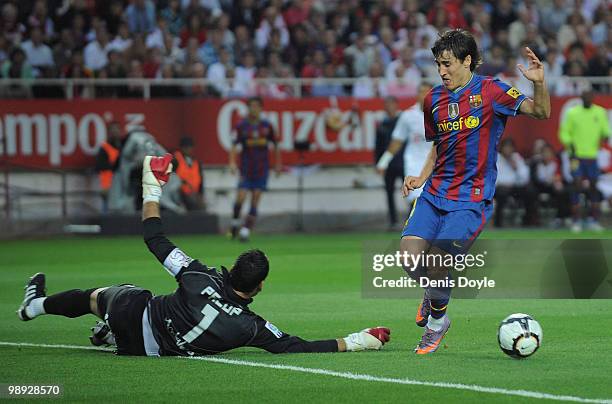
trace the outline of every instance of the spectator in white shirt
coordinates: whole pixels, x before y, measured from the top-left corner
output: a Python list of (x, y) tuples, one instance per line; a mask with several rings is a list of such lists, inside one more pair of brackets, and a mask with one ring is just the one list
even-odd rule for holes
[(525, 215), (523, 218), (523, 225), (536, 225), (537, 205), (536, 193), (530, 183), (530, 173), (529, 168), (520, 154), (515, 151), (515, 147), (512, 139), (505, 139), (502, 143), (498, 153), (496, 190), (495, 195), (496, 207), (494, 221), (495, 227), (502, 227), (504, 220), (504, 209), (510, 197), (514, 198), (518, 202), (522, 203), (525, 209)]
[(388, 81), (392, 83), (399, 80), (408, 85), (409, 86), (404, 90), (409, 92), (403, 95), (403, 97), (412, 97), (416, 96), (421, 80), (421, 72), (413, 63), (413, 48), (406, 46), (400, 52), (400, 57), (389, 64), (386, 69), (385, 75)]
[(371, 65), (369, 75), (360, 77), (353, 85), (352, 96), (359, 99), (379, 97), (385, 97), (387, 94), (387, 85), (386, 80), (383, 76), (383, 65), (378, 61), (374, 61)]
[[(393, 48), (394, 38), (394, 33), (392, 29), (388, 27), (385, 27), (380, 30), (380, 35), (381, 39), (376, 47), (378, 55), (383, 65), (389, 64), (394, 58), (394, 52)], [(431, 51), (429, 51), (429, 59), (431, 59)]]
[(254, 79), (256, 75), (257, 69), (255, 65), (255, 56), (253, 52), (246, 51), (242, 58), (242, 64), (235, 69), (235, 79), (232, 88), (232, 93), (237, 96), (244, 97), (251, 97), (256, 95), (256, 86)]
[(84, 50), (84, 56), (85, 66), (93, 71), (97, 71), (103, 68), (107, 65), (108, 61), (107, 55), (110, 49), (110, 45), (108, 41), (108, 34), (105, 27), (100, 27), (96, 33), (96, 40), (89, 43)]
[(549, 92), (552, 94), (557, 94), (557, 84), (563, 75), (563, 68), (565, 61), (564, 56), (559, 52), (557, 48), (550, 46), (546, 53), (545, 59), (543, 62), (544, 66), (547, 76), (547, 84), (549, 84)]
[(168, 32), (168, 28), (166, 20), (160, 14), (157, 19), (157, 23), (153, 31), (146, 36), (145, 42), (147, 49), (156, 48), (163, 49), (164, 45), (163, 43), (164, 39), (164, 33)]
[(221, 31), (223, 40), (223, 46), (229, 49), (231, 49), (234, 47), (236, 39), (233, 30), (229, 29), (230, 23), (230, 19), (229, 15), (224, 13), (220, 15), (217, 24), (218, 29)]
[(109, 45), (109, 49), (115, 50), (121, 53), (125, 51), (126, 49), (130, 47), (133, 41), (130, 35), (129, 29), (127, 23), (124, 22), (119, 24), (117, 35)]
[(354, 43), (345, 49), (344, 54), (351, 66), (352, 74), (355, 77), (359, 77), (367, 75), (371, 65), (376, 57), (376, 48), (367, 45), (365, 41), (365, 36), (360, 34), (354, 39)]
[(30, 34), (30, 39), (22, 43), (22, 48), (25, 52), (27, 61), (35, 70), (35, 74), (37, 77), (40, 73), (40, 69), (51, 68), (54, 64), (52, 50), (47, 45), (43, 43), (43, 34), (40, 27), (32, 27)]
[(272, 29), (276, 28), (280, 31), (281, 39), (281, 46), (286, 47), (289, 43), (289, 34), (282, 16), (274, 6), (270, 6), (265, 9), (263, 18), (258, 29), (255, 31), (255, 43), (258, 49), (265, 49), (268, 43)]
[(169, 32), (165, 32), (163, 38), (163, 45), (162, 52), (163, 64), (171, 64), (173, 65), (181, 63), (183, 57), (183, 53), (179, 47), (180, 39), (174, 36)]
[(213, 92), (220, 97), (227, 97), (231, 88), (227, 78), (228, 69), (233, 69), (231, 62), (231, 57), (229, 51), (222, 47), (219, 51), (219, 61), (210, 65), (207, 71), (207, 77), (211, 84)]

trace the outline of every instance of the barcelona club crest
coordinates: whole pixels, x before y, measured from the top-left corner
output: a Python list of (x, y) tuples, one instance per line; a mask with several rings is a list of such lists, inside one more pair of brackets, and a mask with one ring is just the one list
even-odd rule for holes
[(455, 119), (458, 115), (459, 117), (459, 104), (457, 103), (450, 103), (448, 106), (448, 113), (449, 119)]
[(473, 108), (477, 108), (481, 106), (482, 102), (482, 98), (480, 94), (469, 95), (469, 105)]

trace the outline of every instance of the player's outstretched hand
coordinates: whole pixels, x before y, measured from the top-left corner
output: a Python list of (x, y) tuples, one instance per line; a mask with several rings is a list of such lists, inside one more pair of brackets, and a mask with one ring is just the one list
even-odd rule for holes
[(351, 334), (344, 338), (346, 345), (346, 350), (349, 351), (378, 350), (382, 348), (384, 344), (390, 340), (391, 329), (381, 326), (372, 328), (368, 328), (356, 333)]
[(172, 154), (166, 153), (163, 157), (147, 156), (145, 157), (143, 163), (142, 177), (143, 197), (143, 202), (158, 202), (162, 194), (162, 188), (166, 183), (172, 170)]
[(410, 176), (406, 176), (402, 187), (402, 195), (404, 198), (408, 196), (410, 192), (411, 191), (419, 188), (423, 185), (423, 181), (418, 177)]
[(535, 83), (544, 81), (544, 65), (530, 48), (526, 47), (525, 49), (528, 60), (528, 64), (527, 68), (521, 64), (516, 65), (520, 71), (521, 71), (525, 78)]

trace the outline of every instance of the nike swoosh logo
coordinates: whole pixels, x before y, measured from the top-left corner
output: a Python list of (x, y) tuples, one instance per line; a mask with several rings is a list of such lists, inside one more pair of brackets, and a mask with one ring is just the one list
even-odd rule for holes
[(436, 107), (432, 109), (432, 113), (433, 113), (438, 109), (440, 108), (440, 105), (436, 106)]

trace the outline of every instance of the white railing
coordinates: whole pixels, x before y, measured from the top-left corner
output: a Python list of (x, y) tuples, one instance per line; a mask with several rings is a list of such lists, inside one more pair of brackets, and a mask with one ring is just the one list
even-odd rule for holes
[[(73, 99), (77, 88), (87, 88), (92, 89), (108, 87), (125, 87), (142, 89), (142, 99), (150, 99), (152, 87), (170, 87), (187, 88), (195, 86), (212, 86), (219, 83), (206, 79), (180, 78), (167, 79), (103, 78), (105, 79), (83, 78), (71, 79), (61, 78), (14, 79), (2, 78), (0, 82), (0, 98), (13, 98), (5, 90), (9, 88), (21, 88), (25, 92), (21, 97), (32, 98), (32, 86), (61, 88), (66, 99)], [(331, 85), (352, 86), (361, 82), (364, 78), (269, 78), (263, 79), (259, 78), (251, 80), (255, 87), (266, 84), (288, 86), (291, 90), (291, 97), (300, 98), (305, 95), (304, 88), (316, 85)], [(563, 76), (562, 79), (568, 83), (583, 85), (587, 82), (594, 86), (610, 86), (605, 90), (608, 94), (612, 85), (612, 76), (588, 77), (573, 77)], [(229, 89), (234, 86), (234, 80), (229, 78), (226, 82)], [(425, 78), (432, 83), (438, 83), (439, 78), (435, 77)], [(371, 79), (375, 87), (381, 80), (390, 83), (384, 79)], [(95, 91), (90, 91), (90, 98), (95, 98)], [(244, 94), (243, 96), (256, 95), (254, 94)], [(238, 97), (239, 93), (233, 96)]]

